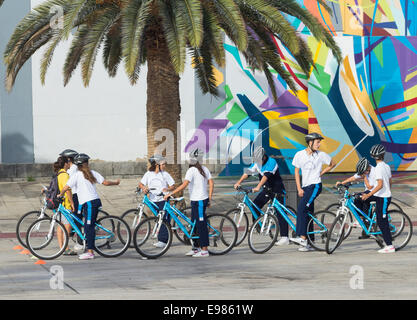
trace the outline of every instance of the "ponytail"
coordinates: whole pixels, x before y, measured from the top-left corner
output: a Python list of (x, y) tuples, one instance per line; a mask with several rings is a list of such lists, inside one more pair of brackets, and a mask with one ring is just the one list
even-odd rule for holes
[(195, 162), (197, 163), (191, 165), (190, 163), (189, 168), (194, 167), (196, 167), (201, 175), (205, 178), (207, 178), (206, 174), (203, 169), (200, 163), (199, 162)]
[(83, 174), (85, 179), (92, 183), (92, 184), (97, 183), (97, 181), (93, 174), (88, 166), (88, 163), (85, 167), (84, 164), (82, 164), (77, 166), (79, 171), (81, 171)]

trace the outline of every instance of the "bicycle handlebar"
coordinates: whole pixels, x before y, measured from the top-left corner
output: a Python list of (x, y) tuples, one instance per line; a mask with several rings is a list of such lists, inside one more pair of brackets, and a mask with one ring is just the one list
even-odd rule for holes
[(236, 188), (237, 191), (241, 191), (247, 194), (252, 193), (252, 189), (248, 189), (241, 186), (237, 187), (239, 188)]

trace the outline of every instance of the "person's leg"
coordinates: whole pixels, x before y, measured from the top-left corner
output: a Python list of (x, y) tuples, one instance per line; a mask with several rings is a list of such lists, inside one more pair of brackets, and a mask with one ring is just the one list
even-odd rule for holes
[(100, 208), (101, 206), (101, 200), (97, 199), (86, 203), (86, 209), (85, 226), (84, 226), (86, 238), (88, 252), (93, 253), (93, 252), (95, 248), (95, 224), (98, 213), (99, 206)]
[[(197, 221), (198, 219), (198, 201), (191, 201), (191, 220), (193, 223)], [(191, 239), (192, 245), (192, 249), (197, 249), (200, 247), (200, 243), (199, 239)], [(194, 228), (192, 236), (194, 236), (193, 237), (197, 235), (197, 225), (195, 225)]]
[[(253, 202), (257, 207), (261, 210), (270, 199), (267, 195), (266, 191), (264, 190), (262, 190), (258, 195)], [(258, 210), (259, 209), (254, 208), (258, 216), (258, 217), (263, 214), (263, 213)], [(256, 220), (254, 216), (252, 216), (253, 222)]]
[[(158, 241), (166, 244), (168, 241), (168, 231), (165, 225), (162, 225), (159, 232), (158, 237)], [(158, 210), (159, 212), (163, 211), (165, 205), (165, 201), (160, 201), (162, 202), (155, 202), (156, 206), (157, 204)], [(168, 213), (166, 211), (163, 218), (163, 220), (169, 223), (170, 221), (170, 217)]]
[(391, 201), (391, 198), (385, 198), (375, 197), (376, 199), (376, 210), (377, 222), (378, 226), (382, 233), (383, 238), (387, 246), (391, 246), (392, 244), (392, 238), (389, 226), (387, 211), (389, 205)]
[[(277, 216), (279, 224), (280, 232), (281, 237), (288, 237), (288, 233), (289, 227), (287, 221), (283, 218), (281, 214), (277, 212)], [(283, 204), (284, 202), (284, 198), (282, 194), (279, 194), (277, 198), (278, 201)]]
[(209, 240), (207, 223), (206, 210), (208, 202), (208, 199), (197, 202), (199, 203), (198, 204), (198, 212), (197, 231), (199, 236), (200, 244), (201, 249), (207, 251), (207, 248), (209, 244)]

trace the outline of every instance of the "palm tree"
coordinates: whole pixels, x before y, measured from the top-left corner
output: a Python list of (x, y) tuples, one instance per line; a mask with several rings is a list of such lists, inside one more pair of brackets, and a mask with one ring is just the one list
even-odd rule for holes
[[(6, 88), (11, 91), (19, 71), (24, 64), (39, 48), (46, 46), (41, 65), (40, 76), (43, 83), (55, 49), (60, 42), (68, 38), (72, 30), (76, 30), (63, 68), (64, 86), (68, 83), (75, 69), (81, 64), (83, 84), (88, 87), (99, 50), (102, 45), (104, 65), (110, 77), (115, 76), (119, 66), (123, 61), (125, 71), (133, 85), (137, 82), (141, 67), (147, 63), (147, 129), (148, 155), (152, 155), (156, 147), (154, 132), (160, 128), (166, 128), (172, 131), (177, 138), (177, 124), (181, 111), (179, 91), (180, 76), (185, 67), (187, 54), (191, 57), (202, 91), (218, 96), (213, 69), (215, 64), (221, 67), (225, 65), (224, 34), (233, 42), (246, 59), (249, 66), (264, 73), (272, 90), (276, 94), (271, 67), (284, 79), (291, 89), (296, 89), (294, 82), (283, 66), (271, 36), (276, 36), (290, 51), (303, 71), (308, 75), (314, 63), (311, 52), (302, 38), (287, 21), (283, 13), (296, 17), (304, 23), (316, 39), (323, 42), (331, 49), (337, 60), (341, 62), (341, 53), (333, 38), (312, 15), (293, 0), (47, 0), (33, 10), (19, 23), (6, 48), (4, 58), (7, 67)], [(61, 7), (63, 14), (63, 28), (54, 28), (50, 22), (54, 14), (51, 10), (55, 5)], [(181, 166), (175, 153), (175, 164), (168, 167), (176, 181), (181, 181)], [(319, 1), (323, 8), (331, 12), (324, 0)], [(176, 140), (173, 150), (177, 150)]]

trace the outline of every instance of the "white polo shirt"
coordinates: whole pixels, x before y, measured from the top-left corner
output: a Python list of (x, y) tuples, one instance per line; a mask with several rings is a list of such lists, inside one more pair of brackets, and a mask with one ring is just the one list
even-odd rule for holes
[[(78, 192), (77, 193), (80, 206), (85, 203), (99, 198), (95, 185), (86, 179), (81, 171), (77, 171), (73, 176), (72, 175), (66, 184), (72, 189), (76, 188)], [(102, 184), (105, 180), (100, 174), (93, 170), (91, 170), (92, 174), (96, 179), (98, 184)]]
[(187, 170), (184, 180), (189, 181), (189, 192), (191, 201), (197, 201), (204, 200), (209, 198), (208, 187), (208, 180), (212, 179), (210, 171), (204, 166), (202, 166), (203, 171), (204, 170), (206, 177), (202, 176), (199, 171), (196, 167), (192, 167)]
[[(364, 175), (367, 177), (369, 183), (372, 188), (374, 188), (377, 184), (375, 177), (375, 172), (376, 174), (375, 167), (371, 166), (370, 166), (371, 168), (369, 174)], [(361, 177), (360, 175), (356, 174), (354, 176), (355, 179), (360, 179)], [(366, 185), (365, 186), (365, 191), (371, 191), (371, 189), (368, 189)]]
[(382, 180), (383, 184), (382, 189), (375, 193), (374, 196), (380, 197), (383, 198), (387, 198), (391, 197), (390, 183), (389, 181), (392, 176), (390, 167), (384, 162), (380, 162), (376, 165), (375, 170), (375, 179), (378, 180)]
[(151, 201), (156, 202), (164, 201), (163, 196), (159, 196), (163, 191), (163, 189), (170, 187), (176, 183), (169, 173), (164, 171), (156, 173), (153, 171), (147, 171), (141, 180), (141, 183), (146, 186), (150, 189), (156, 189), (154, 190), (150, 190), (148, 196)]
[[(78, 170), (78, 169), (77, 165), (73, 164), (72, 164), (70, 168), (67, 170), (67, 174), (68, 173), (70, 177), (74, 175)], [(75, 194), (77, 193), (77, 190), (75, 186), (74, 189), (71, 189), (72, 193)]]
[(321, 179), (320, 174), (322, 170), (322, 165), (329, 165), (331, 162), (331, 157), (324, 152), (320, 151), (315, 152), (310, 155), (307, 153), (306, 148), (296, 153), (293, 159), (292, 163), (294, 167), (301, 169), (302, 179), (302, 188), (310, 185), (315, 184), (321, 183)]

